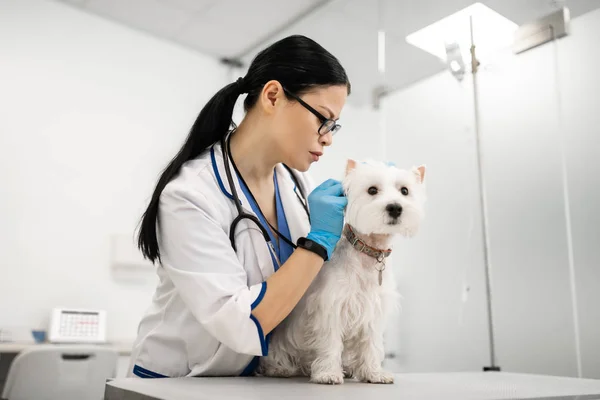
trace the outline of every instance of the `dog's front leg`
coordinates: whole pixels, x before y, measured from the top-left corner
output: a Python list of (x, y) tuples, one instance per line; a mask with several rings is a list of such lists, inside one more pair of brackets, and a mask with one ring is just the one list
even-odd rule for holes
[(311, 377), (310, 381), (314, 383), (327, 384), (342, 384), (344, 380), (344, 375), (342, 367), (342, 361), (343, 343), (340, 329), (331, 328), (318, 333), (323, 336), (318, 339), (318, 346), (314, 350), (315, 358), (311, 365)]
[(357, 361), (353, 368), (355, 377), (362, 382), (377, 383), (382, 383), (386, 384), (393, 383), (394, 377), (392, 373), (383, 370), (382, 365), (384, 359), (383, 332), (379, 332), (375, 329), (371, 328), (367, 328), (361, 333), (362, 339), (357, 341), (357, 347), (352, 350), (357, 351), (356, 359)]

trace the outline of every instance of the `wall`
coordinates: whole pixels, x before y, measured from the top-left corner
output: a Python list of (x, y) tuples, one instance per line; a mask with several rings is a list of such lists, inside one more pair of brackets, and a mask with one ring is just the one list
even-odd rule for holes
[(417, 236), (410, 239), (399, 239), (395, 245), (393, 262), (403, 300), (401, 313), (399, 317), (398, 340), (393, 346), (396, 354), (395, 369), (408, 372), (465, 371), (480, 370), (487, 362), (487, 337), (483, 280), (481, 235), (476, 186), (476, 163), (473, 152), (474, 140), (469, 82), (458, 83), (448, 74), (440, 74), (418, 83), (384, 100), (383, 108), (387, 137), (387, 157), (403, 168), (424, 164), (427, 166), (425, 178), (428, 199), (425, 208), (425, 219)]
[(570, 292), (569, 275), (568, 237), (561, 177), (560, 112), (556, 91), (554, 45), (548, 45), (507, 59), (500, 65), (481, 74), (481, 126), (485, 141), (485, 175), (489, 205), (489, 214), (493, 283), (494, 312), (499, 363), (508, 371), (537, 372), (556, 375), (577, 376), (573, 315)]
[(558, 66), (559, 73), (562, 140), (564, 146), (567, 169), (569, 199), (570, 205), (569, 210), (572, 227), (573, 255), (577, 313), (579, 324), (582, 372), (585, 377), (600, 379), (600, 312), (597, 307), (600, 302), (600, 248), (598, 244), (600, 237), (600, 215), (597, 211), (597, 206), (600, 202), (600, 137), (599, 133), (600, 117), (597, 107), (600, 97), (600, 78), (598, 74), (597, 66), (600, 61), (600, 50), (597, 45), (597, 39), (600, 35), (600, 9), (578, 18), (572, 26), (573, 34), (560, 42), (557, 51), (560, 62)]
[[(479, 73), (481, 118), (485, 176), (489, 207), (494, 315), (498, 364), (506, 371), (578, 376), (577, 341), (581, 349), (581, 377), (600, 378), (600, 316), (595, 305), (599, 303), (600, 222), (594, 210), (600, 199), (600, 143), (596, 128), (600, 120), (593, 108), (598, 102), (600, 79), (593, 69), (600, 59), (600, 51), (593, 43), (600, 33), (600, 9), (573, 20), (571, 36), (518, 55), (509, 56)], [(489, 363), (487, 338), (482, 249), (474, 158), (472, 94), (469, 78), (460, 85), (446, 71), (392, 95), (385, 102), (388, 150), (398, 152), (393, 158), (397, 162), (429, 164), (429, 183), (428, 220), (419, 238), (404, 244), (403, 260), (397, 263), (405, 306), (400, 323), (400, 367), (408, 371), (450, 371), (479, 368)], [(461, 293), (466, 284), (470, 287), (468, 301), (461, 301)]]
[(112, 340), (133, 340), (139, 319), (148, 305), (154, 289), (154, 271), (137, 272), (134, 280), (117, 279), (109, 266), (110, 238), (113, 234), (132, 235), (160, 170), (179, 146), (205, 101), (227, 81), (225, 71), (215, 60), (54, 2), (3, 0), (0, 4), (0, 107), (0, 179), (2, 183), (0, 202), (0, 269), (0, 327), (36, 327), (45, 325), (51, 307), (60, 306), (106, 309), (108, 313), (108, 337)]
[[(55, 2), (36, 0), (2, 0), (0, 4), (0, 109), (0, 177), (3, 183), (0, 201), (0, 266), (3, 277), (0, 281), (0, 328), (20, 328), (45, 327), (51, 307), (62, 306), (106, 309), (108, 313), (108, 336), (111, 341), (131, 341), (135, 336), (138, 322), (153, 294), (155, 282), (154, 269), (113, 272), (110, 265), (112, 235), (131, 236), (160, 171), (182, 142), (201, 107), (221, 87), (237, 78), (213, 59)], [(343, 113), (344, 127), (319, 163), (311, 170), (317, 183), (331, 177), (341, 177), (347, 157), (378, 157), (382, 154), (378, 112), (348, 104)]]

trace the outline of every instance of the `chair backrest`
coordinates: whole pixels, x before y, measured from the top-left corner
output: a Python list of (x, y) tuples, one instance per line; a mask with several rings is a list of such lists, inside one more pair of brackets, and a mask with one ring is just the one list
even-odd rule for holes
[(16, 400), (49, 400), (62, 399), (99, 400), (103, 398), (106, 379), (115, 378), (118, 354), (114, 349), (106, 348), (101, 346), (79, 345), (39, 345), (23, 351), (15, 358), (10, 368), (1, 399)]

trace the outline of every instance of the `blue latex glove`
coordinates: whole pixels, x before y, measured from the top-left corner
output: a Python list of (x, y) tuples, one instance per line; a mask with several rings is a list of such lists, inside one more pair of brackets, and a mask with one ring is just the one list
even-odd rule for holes
[(307, 238), (321, 245), (327, 250), (328, 258), (330, 258), (336, 245), (340, 238), (343, 229), (344, 221), (344, 210), (347, 204), (347, 199), (344, 194), (343, 190), (342, 183), (336, 180), (329, 179), (314, 189), (308, 197), (308, 201), (311, 213), (311, 228)]

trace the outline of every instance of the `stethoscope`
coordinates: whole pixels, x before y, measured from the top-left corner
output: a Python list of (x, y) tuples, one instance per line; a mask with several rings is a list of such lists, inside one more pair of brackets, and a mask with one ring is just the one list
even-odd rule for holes
[[(229, 166), (229, 161), (231, 161), (237, 175), (243, 184), (248, 188), (234, 161), (230, 154), (229, 141), (231, 133), (227, 139), (223, 138), (221, 144), (223, 150), (224, 166), (229, 186), (231, 190), (232, 198), (235, 204), (238, 214), (236, 218), (231, 222), (229, 236), (232, 248), (237, 251), (235, 240), (235, 231), (238, 223), (244, 219), (252, 220), (260, 230), (268, 246), (273, 258), (277, 263), (279, 268), (281, 264), (267, 230), (257, 217), (244, 211), (233, 181), (231, 170)], [(282, 164), (290, 174), (295, 184), (295, 193), (310, 220), (310, 215), (305, 194), (294, 173), (287, 165)], [(248, 192), (257, 206), (259, 211), (263, 216), (265, 220), (274, 233), (282, 240), (296, 250), (297, 246), (270, 224), (260, 209), (252, 193), (248, 190)]]

